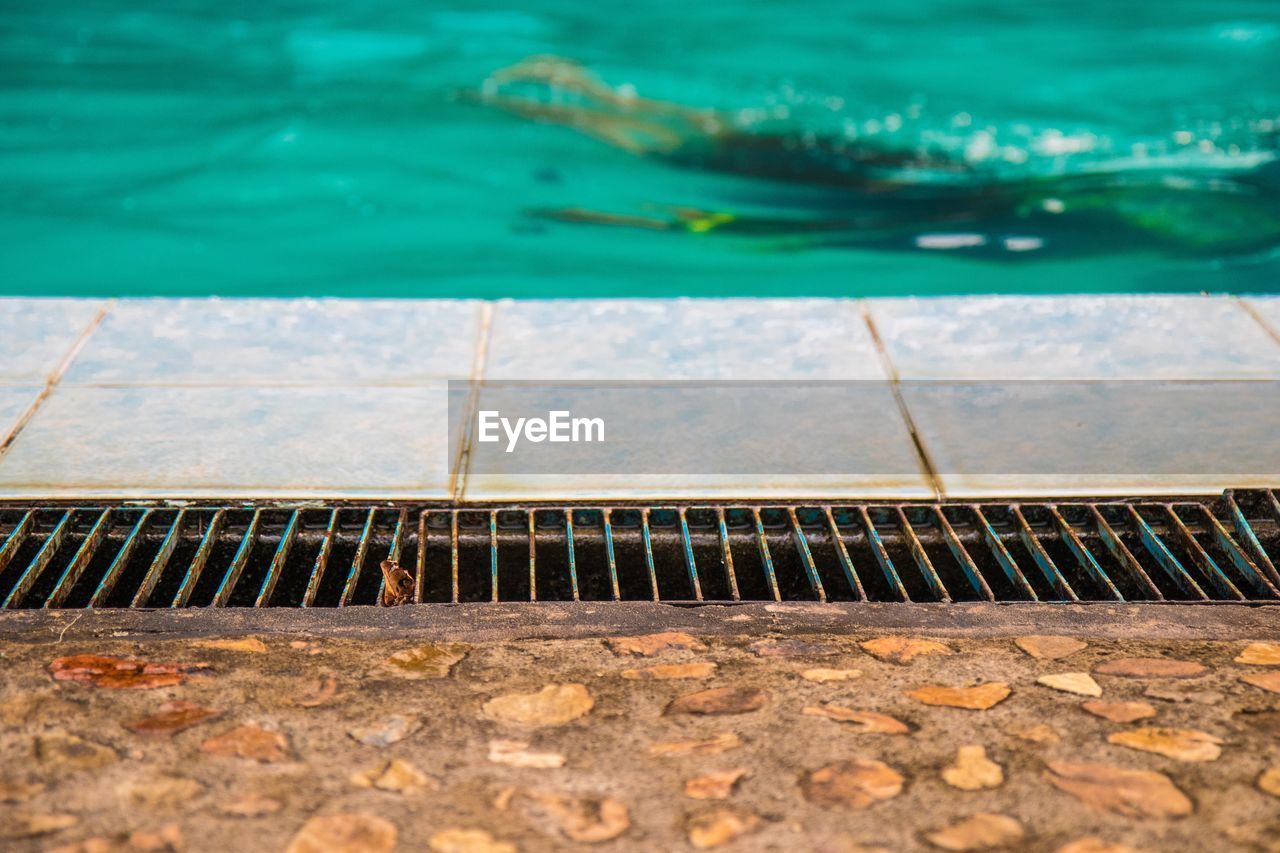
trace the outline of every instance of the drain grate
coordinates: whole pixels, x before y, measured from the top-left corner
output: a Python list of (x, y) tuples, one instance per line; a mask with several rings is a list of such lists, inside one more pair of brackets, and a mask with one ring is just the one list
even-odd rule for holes
[(791, 503), (779, 505), (550, 506), (448, 507), (384, 505), (0, 506), (0, 600), (5, 608), (168, 607), (327, 607), (375, 604), (384, 585), (379, 563), (389, 557), (414, 573), (416, 602), (631, 600), (683, 602), (776, 601), (1279, 601), (1280, 503), (1274, 490), (1249, 490), (1206, 499), (997, 503)]

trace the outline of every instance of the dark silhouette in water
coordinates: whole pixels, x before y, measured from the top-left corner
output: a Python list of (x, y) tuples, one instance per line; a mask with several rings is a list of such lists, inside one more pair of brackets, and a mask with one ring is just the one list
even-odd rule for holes
[(733, 234), (787, 240), (788, 244), (861, 247), (885, 250), (940, 251), (978, 257), (1025, 258), (1142, 250), (1200, 258), (1246, 258), (1275, 252), (1280, 246), (1280, 162), (1272, 160), (1248, 170), (1201, 167), (1116, 169), (1055, 176), (1010, 178), (984, 173), (956, 159), (812, 134), (756, 132), (740, 129), (723, 113), (639, 97), (610, 87), (572, 60), (543, 55), (495, 72), (476, 96), (481, 102), (538, 121), (565, 125), (628, 152), (680, 167), (833, 190), (841, 196), (838, 205), (816, 204), (808, 214), (793, 214), (794, 201), (780, 205), (777, 217), (687, 206), (637, 216), (571, 207), (532, 212), (550, 220), (695, 233)]

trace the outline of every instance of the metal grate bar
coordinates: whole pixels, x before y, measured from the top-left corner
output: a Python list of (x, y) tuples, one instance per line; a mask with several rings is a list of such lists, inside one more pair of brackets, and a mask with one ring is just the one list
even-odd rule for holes
[(855, 596), (857, 601), (867, 601), (867, 596), (860, 577), (857, 572), (835, 519), (832, 507), (828, 505), (824, 509), (829, 531), (833, 541), (841, 569)]
[(732, 551), (728, 535), (728, 530), (724, 507), (719, 507), (716, 511), (718, 531), (726, 575), (726, 580), (729, 585), (731, 601), (740, 601), (741, 597), (733, 562)]
[(285, 566), (291, 549), (297, 536), (300, 520), (300, 511), (294, 511), (290, 516), (288, 523), (278, 543), (267, 574), (263, 581), (255, 598), (255, 607), (268, 607)]
[(1082, 571), (1107, 593), (1107, 597), (1116, 601), (1125, 601), (1124, 597), (1110, 577), (1102, 569), (1098, 561), (1081, 540), (1080, 536), (1069, 522), (1062, 515), (1057, 505), (1049, 505), (1048, 509), (1065, 544), (1075, 557)]
[(182, 525), (186, 516), (186, 510), (181, 510), (175, 518), (158, 551), (132, 600), (132, 607), (145, 607), (160, 577), (172, 556), (177, 546)]
[(242, 537), (229, 570), (223, 577), (214, 596), (213, 605), (219, 607), (226, 606), (247, 564), (251, 552), (256, 542), (262, 516), (262, 510), (254, 510), (249, 526)]
[(995, 601), (995, 596), (989, 585), (963, 543), (955, 531), (942, 508), (934, 506), (933, 511), (938, 521), (939, 527), (943, 534), (947, 547), (960, 566), (962, 571), (975, 591), (986, 601)]
[(621, 600), (621, 595), (618, 578), (617, 567), (612, 525), (612, 508), (606, 508), (603, 514), (603, 526), (612, 599), (616, 601)]
[(752, 509), (758, 546), (767, 584), (774, 600), (778, 602), (782, 600), (777, 579), (776, 571), (768, 543), (760, 511), (755, 508)]
[(1019, 536), (1032, 556), (1034, 562), (1040, 568), (1043, 575), (1054, 591), (1059, 600), (1079, 601), (1079, 597), (1061, 573), (1028, 522), (1020, 506), (1016, 505), (1011, 509), (1018, 526)]
[(69, 531), (73, 512), (67, 511), (62, 514), (53, 531), (42, 545), (36, 556), (28, 565), (1, 605), (5, 609), (16, 608), (30, 590), (39, 576), (48, 566)]
[(1128, 506), (1129, 518), (1138, 532), (1140, 540), (1170, 581), (1183, 593), (1189, 597), (1201, 600), (1209, 600), (1201, 588), (1190, 576), (1164, 543), (1157, 536), (1135, 506)]
[(187, 606), (198, 582), (210, 558), (214, 545), (226, 521), (226, 510), (217, 510), (201, 539), (194, 558), (188, 567), (173, 603), (175, 607)]
[(1040, 601), (1039, 597), (1018, 565), (995, 531), (980, 507), (972, 504), (971, 509), (979, 524), (983, 540), (998, 563), (1008, 581), (1029, 601)]
[(952, 602), (952, 597), (935, 569), (915, 530), (902, 507), (897, 507), (897, 516), (911, 554), (935, 600), (943, 602)]
[(44, 605), (47, 609), (61, 607), (74, 586), (79, 580), (100, 546), (110, 525), (111, 511), (106, 510), (100, 513), (97, 521), (64, 571), (55, 584), (53, 590)]
[(866, 535), (878, 564), (896, 600), (906, 602), (911, 600), (881, 538), (865, 507), (859, 507), (859, 511)]
[(1222, 597), (1243, 600), (1244, 596), (1235, 585), (1222, 571), (1217, 564), (1182, 521), (1170, 504), (1163, 507), (1171, 529), (1175, 530), (1191, 555), (1193, 560), (1211, 587)]
[(0, 506), (0, 604), (3, 608), (128, 607), (327, 607), (377, 604), (385, 588), (379, 563), (384, 556), (415, 572), (414, 601), (426, 603), (562, 600), (592, 602), (643, 600), (687, 602), (794, 601), (952, 602), (965, 601), (1091, 602), (1104, 601), (1280, 602), (1280, 591), (1266, 567), (1280, 552), (1280, 520), (1273, 490), (1253, 490), (1207, 499), (954, 503), (785, 503), (771, 505), (531, 506), (438, 507), (405, 505), (287, 506)]

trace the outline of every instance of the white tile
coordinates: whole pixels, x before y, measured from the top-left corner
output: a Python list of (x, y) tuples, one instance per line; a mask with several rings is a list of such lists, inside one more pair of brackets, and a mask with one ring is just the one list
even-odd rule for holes
[(1280, 342), (1280, 296), (1253, 296), (1245, 300), (1264, 324), (1267, 332)]
[(874, 300), (867, 304), (895, 368), (903, 378), (1029, 379), (1256, 378), (1280, 377), (1280, 348), (1231, 296), (1118, 296), (990, 297)]
[(57, 387), (0, 461), (0, 495), (11, 496), (300, 496), (450, 496), (451, 453), (444, 382), (417, 387), (368, 388), (362, 387)]
[(42, 391), (44, 386), (0, 386), (0, 445), (6, 440), (16, 425), (18, 420)]
[(1280, 381), (1204, 382), (1159, 380), (1143, 382), (906, 382), (901, 389), (947, 497), (1220, 493), (1223, 489), (1273, 486), (1280, 482), (1280, 442), (1275, 441), (1275, 414), (1280, 411)]
[(0, 384), (20, 384), (46, 381), (58, 367), (104, 305), (97, 300), (0, 298)]
[(145, 299), (119, 301), (63, 379), (66, 384), (229, 384), (313, 383), (320, 384), (416, 382), (423, 379), (471, 377), (482, 303), (460, 300), (220, 299)]
[(490, 333), (485, 377), (495, 379), (562, 380), (595, 379), (625, 380), (850, 379), (883, 378), (883, 371), (857, 302), (850, 300), (812, 299), (667, 299), (659, 300), (585, 300), (503, 301), (497, 304)]
[(800, 383), (664, 384), (580, 386), (484, 386), (477, 409), (498, 411), (508, 418), (542, 416), (554, 409), (601, 420), (604, 442), (510, 442), (495, 428), (496, 442), (482, 443), (473, 438), (464, 492), (466, 500), (589, 500), (627, 498), (760, 498), (842, 496), (929, 498), (934, 494), (887, 382)]

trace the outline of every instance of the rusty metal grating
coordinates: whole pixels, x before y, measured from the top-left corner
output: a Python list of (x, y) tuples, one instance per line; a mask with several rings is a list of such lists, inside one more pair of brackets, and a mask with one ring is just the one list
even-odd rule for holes
[(786, 601), (1280, 601), (1280, 501), (1275, 490), (1250, 490), (1208, 499), (969, 503), (788, 503), (779, 505), (547, 506), (444, 507), (395, 505), (0, 506), (0, 600), (5, 608), (331, 607), (377, 603), (384, 587), (380, 561), (392, 558), (414, 574), (415, 602), (642, 600), (679, 602)]

